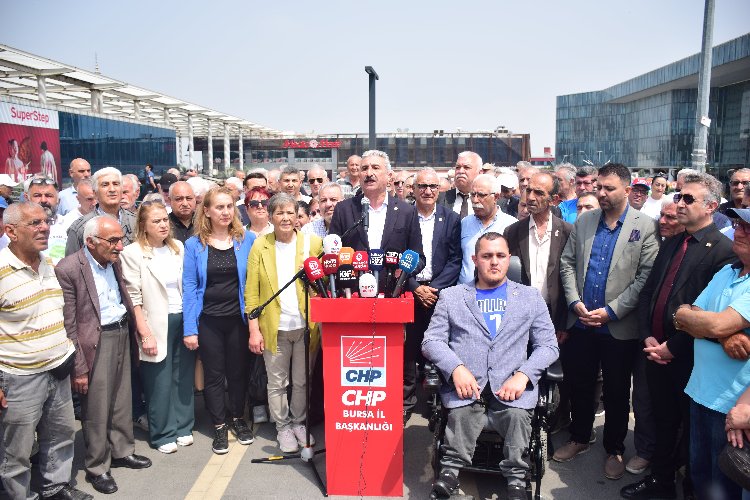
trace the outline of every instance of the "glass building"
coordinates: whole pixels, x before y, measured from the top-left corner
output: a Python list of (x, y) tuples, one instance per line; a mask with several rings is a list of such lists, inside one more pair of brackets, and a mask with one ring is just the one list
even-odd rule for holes
[[(580, 166), (589, 162), (599, 166), (608, 161), (622, 163), (630, 167), (652, 169), (684, 168), (690, 166), (696, 116), (699, 58), (697, 54), (603, 90), (562, 96), (557, 96), (555, 153), (557, 162), (567, 161)], [(723, 177), (728, 169), (750, 165), (750, 33), (714, 47), (709, 113), (711, 121), (708, 146), (708, 169)]]

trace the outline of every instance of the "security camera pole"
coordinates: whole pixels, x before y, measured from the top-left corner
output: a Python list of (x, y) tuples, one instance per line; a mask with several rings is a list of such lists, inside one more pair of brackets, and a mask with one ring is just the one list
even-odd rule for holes
[(372, 66), (366, 66), (365, 70), (369, 77), (369, 149), (377, 149), (375, 125), (375, 90), (376, 82), (379, 78)]

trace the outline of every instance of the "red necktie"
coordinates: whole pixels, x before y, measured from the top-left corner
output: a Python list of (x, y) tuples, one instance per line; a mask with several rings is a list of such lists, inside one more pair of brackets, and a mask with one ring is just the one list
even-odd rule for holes
[(658, 342), (664, 342), (664, 317), (666, 305), (681, 264), (685, 256), (689, 241), (691, 240), (692, 236), (688, 235), (683, 241), (682, 245), (674, 255), (667, 273), (661, 285), (654, 309), (652, 323), (652, 335)]

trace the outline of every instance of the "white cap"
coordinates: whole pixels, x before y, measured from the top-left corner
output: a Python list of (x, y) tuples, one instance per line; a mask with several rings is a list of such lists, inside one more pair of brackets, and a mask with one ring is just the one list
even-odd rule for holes
[(502, 173), (497, 176), (497, 180), (500, 185), (509, 189), (518, 189), (518, 179), (516, 175), (508, 173)]
[(19, 184), (16, 182), (14, 182), (10, 175), (6, 174), (0, 174), (0, 185), (5, 186), (11, 187), (15, 187)]

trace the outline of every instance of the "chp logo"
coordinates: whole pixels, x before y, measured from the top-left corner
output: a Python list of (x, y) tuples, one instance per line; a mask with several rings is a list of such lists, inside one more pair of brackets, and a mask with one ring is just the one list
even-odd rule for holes
[(341, 336), (341, 386), (363, 386), (386, 387), (386, 338), (382, 336), (369, 337), (363, 336)]

